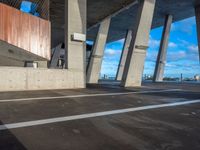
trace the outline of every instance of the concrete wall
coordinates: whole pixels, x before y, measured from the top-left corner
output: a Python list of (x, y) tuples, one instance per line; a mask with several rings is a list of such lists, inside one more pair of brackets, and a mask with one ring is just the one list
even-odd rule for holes
[(24, 61), (21, 61), (6, 57), (0, 56), (0, 66), (5, 66), (9, 67), (7, 66), (11, 67), (9, 66), (16, 67), (24, 67)]
[(84, 77), (83, 73), (82, 72), (66, 70), (50, 69), (39, 69), (11, 67), (0, 67), (0, 91), (17, 91), (34, 90), (63, 89), (84, 88), (85, 88)]

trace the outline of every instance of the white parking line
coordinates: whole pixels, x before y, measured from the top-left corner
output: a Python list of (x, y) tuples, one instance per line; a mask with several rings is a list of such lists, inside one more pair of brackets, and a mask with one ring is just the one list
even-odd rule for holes
[(76, 98), (91, 97), (109, 96), (127, 95), (134, 94), (140, 94), (151, 93), (155, 93), (168, 92), (181, 91), (181, 89), (171, 89), (169, 90), (154, 90), (150, 91), (134, 92), (128, 92), (112, 93), (108, 93), (96, 94), (92, 94), (76, 95), (63, 96), (51, 97), (45, 97), (29, 98), (13, 99), (6, 99), (0, 100), (0, 103), (11, 102), (27, 101), (42, 100), (48, 100), (59, 99), (72, 98)]
[(126, 113), (133, 112), (141, 111), (146, 110), (156, 109), (161, 108), (178, 106), (185, 105), (193, 104), (198, 103), (200, 103), (200, 98), (199, 100), (195, 100), (180, 102), (164, 104), (155, 105), (151, 105), (139, 107), (134, 108), (122, 109), (109, 111), (92, 113), (86, 114), (76, 115), (72, 116), (62, 117), (47, 119), (32, 121), (16, 123), (1, 125), (0, 126), (0, 131), (3, 130), (20, 128), (27, 127), (42, 125), (54, 123), (64, 122), (68, 121), (84, 119), (89, 118), (99, 117), (113, 115)]

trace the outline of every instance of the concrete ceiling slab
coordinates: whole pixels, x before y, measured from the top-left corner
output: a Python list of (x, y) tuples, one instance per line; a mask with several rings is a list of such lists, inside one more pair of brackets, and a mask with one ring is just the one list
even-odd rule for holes
[[(187, 18), (194, 16), (194, 8), (196, 5), (200, 5), (200, 0), (157, 0), (156, 5), (153, 22), (152, 29), (163, 25), (164, 21), (165, 15), (170, 14), (174, 15), (174, 22)], [(101, 21), (106, 17), (127, 6), (136, 1), (137, 0), (88, 0), (87, 7), (88, 7), (87, 14), (87, 27), (89, 28), (94, 25)], [(116, 16), (112, 18), (111, 26), (108, 38), (108, 42), (118, 40), (124, 38), (127, 29), (132, 29), (134, 25), (134, 21), (136, 17), (138, 5), (135, 5), (122, 12)], [(63, 28), (64, 24), (64, 0), (50, 0), (50, 13), (52, 25), (52, 46), (55, 46), (61, 42), (63, 42), (64, 36)], [(88, 40), (94, 40), (98, 29), (98, 26), (88, 31)]]

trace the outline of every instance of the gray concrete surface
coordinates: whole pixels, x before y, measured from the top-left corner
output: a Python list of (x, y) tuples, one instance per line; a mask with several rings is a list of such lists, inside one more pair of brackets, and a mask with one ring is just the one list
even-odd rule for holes
[[(154, 11), (156, 0), (144, 0), (138, 5), (140, 5), (138, 9), (137, 14), (135, 25), (134, 24), (133, 28), (137, 29), (132, 32), (132, 38), (129, 49), (127, 59), (125, 65), (121, 83), (122, 86), (126, 87), (137, 86), (141, 86), (143, 70), (146, 56), (146, 52), (148, 48), (149, 36), (151, 28)], [(134, 18), (129, 18), (132, 19)]]
[(16, 91), (35, 90), (56, 89), (66, 89), (81, 88), (85, 88), (85, 79), (83, 73), (79, 71), (70, 70), (64, 69), (65, 70), (59, 69), (50, 69), (40, 68), (36, 69), (30, 68), (10, 67), (0, 67), (0, 91)]
[[(160, 27), (164, 24), (165, 16), (168, 14), (172, 14), (174, 17), (174, 22), (190, 17), (195, 16), (194, 7), (200, 4), (200, 1), (196, 0), (161, 0), (157, 0), (152, 28)], [(101, 21), (106, 17), (115, 12), (135, 1), (136, 0), (88, 0), (87, 4), (88, 10), (88, 14), (87, 18), (88, 22), (88, 28)], [(125, 37), (127, 29), (131, 29), (135, 21), (128, 19), (131, 18), (136, 18), (138, 4), (123, 12), (113, 18), (111, 24), (111, 29), (108, 36), (108, 41), (114, 41)], [(52, 26), (52, 35), (53, 40), (52, 45), (54, 47), (63, 41), (64, 37), (63, 27), (64, 23), (64, 5), (63, 0), (50, 0), (51, 6), (50, 4), (51, 9), (50, 10)], [(88, 39), (94, 40), (98, 31), (97, 27), (88, 32)]]
[(165, 64), (166, 66), (167, 52), (168, 46), (170, 33), (171, 29), (172, 22), (173, 20), (173, 16), (171, 15), (167, 15), (166, 18), (163, 31), (162, 38), (160, 43), (160, 47), (159, 52), (157, 58), (156, 65), (154, 73), (153, 81), (156, 82), (163, 81), (164, 76)]
[(86, 0), (65, 0), (65, 40), (66, 60), (65, 58), (66, 66), (65, 64), (66, 69), (69, 69), (82, 72), (83, 75), (85, 79), (85, 75), (86, 73), (85, 71), (86, 61), (85, 63), (86, 55), (86, 46), (85, 41), (78, 41), (72, 40), (72, 35), (75, 33), (81, 34), (86, 36), (86, 32), (87, 20), (86, 21), (87, 13), (87, 5)]
[[(62, 150), (145, 150), (164, 150), (168, 149), (173, 150), (198, 150), (200, 147), (200, 127), (200, 103), (192, 104), (179, 106), (153, 109), (106, 116), (78, 120), (53, 123), (43, 125), (5, 130), (0, 131), (0, 150), (53, 150), (57, 149)], [(167, 84), (159, 83), (155, 84), (145, 83), (142, 88), (134, 88), (122, 89), (119, 87), (113, 88), (96, 85), (91, 85), (88, 89), (76, 90), (63, 90), (41, 91), (19, 92), (8, 92), (0, 93), (0, 125), (28, 121), (50, 118), (67, 116), (106, 111), (135, 107), (172, 103), (177, 102), (190, 101), (200, 99), (200, 84), (177, 84), (171, 83)], [(42, 97), (59, 97), (73, 95), (79, 95), (104, 94), (124, 92), (131, 92), (157, 91), (157, 93), (152, 92), (124, 95), (97, 96), (73, 98), (66, 98), (60, 99), (59, 98), (43, 100)], [(38, 100), (13, 102), (1, 102), (6, 99), (11, 99), (32, 98), (38, 98)], [(171, 89), (177, 89), (170, 92), (162, 92), (162, 90), (169, 90)]]
[[(2, 41), (0, 39), (0, 49), (1, 49), (0, 53), (0, 57), (4, 57), (4, 59), (9, 59), (7, 60), (8, 62), (10, 58), (11, 59), (15, 61), (21, 62), (28, 61), (47, 61), (47, 59), (39, 56), (33, 53), (31, 53), (15, 46), (7, 43), (8, 42)], [(16, 66), (20, 66), (20, 63), (16, 63), (19, 64)], [(6, 63), (4, 64), (9, 64), (9, 62), (8, 63), (4, 62)], [(10, 62), (11, 65), (13, 63), (11, 62)], [(2, 64), (3, 66), (3, 63)]]
[(98, 33), (93, 47), (92, 52), (89, 63), (87, 71), (87, 83), (93, 83), (91, 84), (98, 83), (98, 82), (100, 75), (101, 69), (104, 53), (105, 48), (107, 40), (107, 38), (109, 30), (111, 18), (109, 18), (101, 22), (101, 23), (99, 27)]

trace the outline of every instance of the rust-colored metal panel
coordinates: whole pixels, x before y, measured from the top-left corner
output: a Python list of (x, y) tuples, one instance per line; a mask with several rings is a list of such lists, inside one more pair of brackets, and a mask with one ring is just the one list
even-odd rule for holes
[(12, 27), (12, 34), (11, 32), (12, 36), (11, 39), (11, 43), (13, 43), (13, 45), (18, 45), (18, 36), (20, 36), (19, 32), (21, 24), (20, 26), (20, 12), (18, 11), (14, 11), (14, 9), (12, 9), (12, 17), (13, 21), (12, 19), (14, 25), (16, 26), (14, 27)]
[[(49, 0), (29, 0), (29, 1), (34, 3), (38, 5), (37, 9), (36, 10), (40, 15), (40, 17), (44, 19), (49, 20)], [(0, 2), (15, 8), (19, 9), (22, 2), (22, 0), (0, 0)]]
[(4, 16), (3, 13), (3, 7), (4, 6), (0, 5), (0, 39), (4, 40), (4, 35), (3, 37), (4, 33), (4, 28), (3, 19), (4, 21), (3, 16)]
[(48, 59), (50, 59), (50, 22), (46, 20), (39, 18), (29, 14), (24, 13), (16, 9), (1, 3), (0, 4), (0, 40), (4, 41), (10, 44), (15, 46), (42, 57)]
[(31, 33), (31, 28), (29, 26), (29, 16), (27, 14), (23, 13), (21, 13), (20, 16), (20, 28), (18, 36), (18, 45), (16, 46), (23, 48), (23, 49), (31, 52), (33, 53), (35, 52), (31, 51), (30, 46), (31, 48), (30, 37), (34, 35), (29, 34)]
[(8, 41), (8, 11), (7, 6), (1, 8), (3, 8), (3, 20), (2, 21), (3, 25), (4, 35), (3, 34), (4, 38), (3, 40)]
[[(40, 20), (36, 17), (30, 15), (29, 18), (29, 29), (31, 30), (30, 33), (30, 48), (31, 52), (35, 53), (36, 54), (40, 54), (40, 50), (41, 51), (43, 50), (38, 48), (41, 48), (39, 47), (40, 43), (42, 44), (39, 37), (40, 37), (39, 33), (40, 29), (40, 23), (39, 25)], [(40, 56), (45, 56), (43, 55), (42, 55)]]
[(47, 24), (49, 23), (43, 20), (40, 20), (40, 46), (39, 44), (40, 48), (38, 49), (41, 49), (41, 55), (43, 55), (46, 57), (44, 58), (49, 58), (50, 60), (50, 56), (49, 54), (51, 53), (46, 53), (44, 52), (48, 49), (50, 49), (50, 45), (47, 43), (50, 43), (49, 39), (50, 40), (49, 36), (50, 38), (50, 26)]

